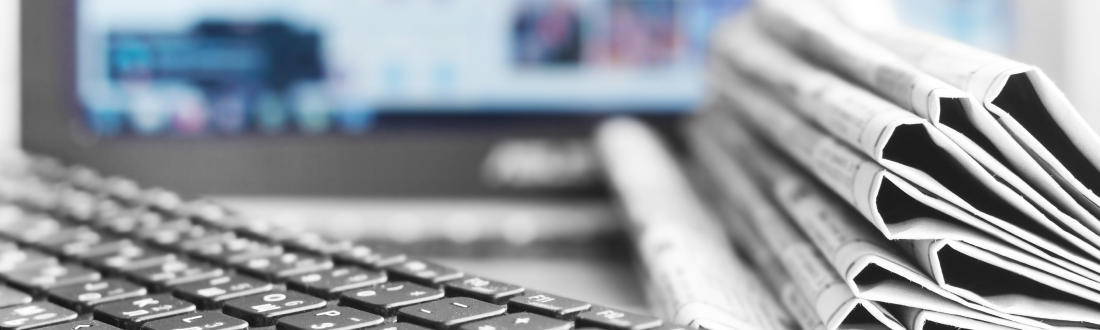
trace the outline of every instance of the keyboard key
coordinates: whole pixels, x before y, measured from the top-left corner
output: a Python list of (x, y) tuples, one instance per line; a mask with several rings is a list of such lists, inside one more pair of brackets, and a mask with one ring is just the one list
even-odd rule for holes
[(380, 324), (384, 321), (383, 317), (354, 309), (346, 307), (331, 307), (323, 309), (281, 318), (277, 323), (276, 328), (279, 330), (318, 330), (322, 329), (331, 330), (350, 330), (363, 328)]
[(99, 305), (94, 308), (94, 315), (96, 319), (126, 330), (138, 330), (143, 323), (153, 320), (189, 313), (196, 310), (196, 306), (192, 303), (175, 298), (167, 294), (159, 294), (150, 296), (138, 297)]
[(592, 304), (585, 302), (536, 291), (528, 291), (525, 295), (513, 297), (508, 301), (508, 307), (511, 312), (529, 312), (561, 319), (570, 319), (578, 313), (589, 310), (592, 306)]
[(60, 231), (64, 228), (58, 221), (42, 215), (26, 214), (11, 223), (5, 223), (0, 226), (0, 234), (13, 240), (24, 243), (33, 243)]
[(242, 330), (248, 328), (248, 323), (242, 320), (217, 312), (200, 312), (198, 313), (181, 315), (149, 322), (142, 326), (142, 330)]
[(177, 219), (153, 227), (138, 229), (133, 236), (143, 240), (150, 241), (154, 244), (161, 246), (173, 246), (183, 241), (192, 240), (206, 236), (208, 231), (205, 227), (192, 224), (190, 221)]
[(203, 309), (218, 308), (225, 301), (236, 298), (272, 290), (274, 288), (273, 284), (242, 275), (228, 275), (201, 281), (183, 284), (175, 287), (174, 291), (177, 296), (197, 304)]
[(119, 328), (96, 320), (78, 320), (74, 321), (55, 325), (37, 329), (38, 330), (120, 330)]
[(155, 212), (140, 208), (133, 208), (121, 212), (109, 218), (100, 218), (97, 222), (107, 230), (115, 233), (124, 234), (129, 234), (150, 228), (155, 228), (161, 226), (168, 221), (161, 215)]
[(389, 266), (385, 268), (391, 278), (398, 280), (405, 280), (429, 286), (438, 286), (447, 281), (460, 278), (464, 275), (462, 272), (430, 262), (419, 260), (407, 260), (407, 261)]
[(304, 273), (329, 269), (334, 265), (330, 258), (313, 255), (291, 252), (273, 256), (250, 259), (246, 261), (235, 264), (240, 271), (259, 278), (271, 281), (286, 277)]
[(289, 249), (328, 255), (349, 250), (354, 246), (352, 242), (348, 240), (334, 239), (312, 233), (308, 233), (286, 241), (281, 243)]
[(445, 291), (448, 296), (463, 296), (472, 298), (495, 304), (503, 304), (511, 297), (522, 293), (525, 289), (522, 287), (491, 280), (487, 280), (479, 277), (468, 277), (450, 281), (444, 284)]
[(459, 330), (568, 330), (573, 327), (573, 323), (548, 317), (530, 313), (519, 313), (500, 316), (480, 321), (468, 323), (460, 326)]
[(21, 291), (5, 286), (0, 285), (0, 308), (8, 307), (18, 305), (29, 303), (33, 300), (33, 297)]
[(35, 245), (42, 249), (56, 254), (75, 255), (83, 253), (91, 246), (101, 242), (107, 238), (105, 236), (86, 226), (80, 226), (78, 227), (66, 228), (49, 236), (43, 238), (38, 242)]
[(5, 330), (18, 330), (27, 329), (45, 326), (53, 324), (62, 323), (73, 320), (77, 317), (77, 313), (48, 302), (38, 302), (25, 305), (16, 306), (0, 309), (0, 329)]
[(301, 230), (266, 221), (262, 221), (253, 219), (238, 219), (239, 223), (244, 225), (236, 227), (235, 231), (244, 237), (248, 237), (267, 242), (276, 243), (300, 237), (303, 233)]
[(178, 258), (175, 254), (162, 250), (142, 245), (134, 245), (130, 244), (110, 253), (100, 255), (86, 259), (86, 262), (94, 267), (116, 271), (125, 271), (165, 264)]
[(455, 325), (491, 317), (503, 314), (506, 310), (505, 306), (496, 305), (465, 297), (449, 298), (402, 308), (397, 312), (398, 320), (417, 324), (431, 328), (440, 329), (445, 329)]
[(403, 322), (399, 322), (395, 323), (382, 325), (367, 329), (368, 330), (430, 330), (430, 329), (417, 325), (409, 323)]
[(277, 318), (288, 315), (326, 307), (326, 301), (294, 291), (285, 291), (283, 292), (272, 292), (239, 298), (225, 302), (223, 310), (225, 314), (245, 320), (253, 327), (258, 327), (274, 325)]
[(444, 294), (442, 291), (407, 282), (389, 282), (368, 288), (343, 292), (341, 296), (341, 305), (349, 306), (367, 311), (378, 315), (391, 316), (396, 313), (396, 309), (406, 306), (443, 298)]
[(379, 269), (405, 261), (408, 257), (403, 253), (373, 248), (362, 245), (356, 245), (349, 249), (332, 255), (334, 258), (343, 263), (351, 264), (373, 269)]
[(147, 292), (146, 288), (121, 279), (108, 279), (106, 280), (70, 285), (52, 289), (48, 291), (49, 301), (81, 313), (87, 311), (92, 306), (108, 302), (145, 295)]
[(126, 272), (129, 277), (142, 284), (151, 287), (153, 290), (158, 291), (168, 287), (217, 277), (224, 275), (224, 270), (220, 268), (201, 262), (186, 260), (173, 260), (163, 264), (134, 269)]
[(228, 265), (246, 261), (250, 259), (281, 255), (283, 251), (282, 247), (246, 238), (234, 238), (229, 240), (219, 241), (215, 244), (205, 245), (189, 251), (188, 252), (199, 258), (208, 260), (217, 264)]
[(10, 284), (33, 295), (37, 295), (42, 289), (48, 289), (56, 287), (99, 280), (102, 277), (100, 273), (91, 269), (71, 263), (62, 263), (64, 264), (50, 265), (32, 269), (26, 269), (4, 274), (4, 277), (8, 280)]
[(341, 291), (351, 290), (385, 282), (387, 278), (384, 272), (370, 271), (355, 267), (344, 267), (306, 273), (293, 276), (286, 278), (290, 288), (326, 299), (335, 299), (339, 297)]
[(590, 311), (577, 315), (576, 322), (578, 327), (587, 326), (593, 326), (607, 329), (628, 330), (638, 330), (654, 328), (662, 325), (662, 320), (652, 317), (630, 313), (604, 307), (597, 307)]
[(34, 268), (39, 268), (48, 265), (58, 264), (58, 259), (52, 256), (36, 250), (30, 249), (16, 249), (14, 250), (8, 250), (0, 251), (0, 273), (5, 273)]
[(213, 245), (219, 245), (237, 238), (235, 234), (231, 232), (219, 231), (207, 231), (200, 237), (198, 237), (188, 240), (181, 241), (177, 244), (172, 246), (172, 248), (184, 251), (191, 251)]

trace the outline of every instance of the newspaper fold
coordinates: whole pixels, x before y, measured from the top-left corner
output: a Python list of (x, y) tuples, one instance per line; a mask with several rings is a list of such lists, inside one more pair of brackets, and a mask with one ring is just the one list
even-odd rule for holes
[[(1095, 193), (1100, 187), (1100, 138), (1077, 112), (1064, 95), (1040, 69), (963, 45), (953, 41), (893, 24), (852, 24), (871, 39), (878, 42), (921, 70), (973, 95), (1000, 123), (1046, 170), (1056, 180), (1094, 215), (1100, 217), (1100, 197)], [(1095, 232), (1100, 232), (1100, 223), (1086, 223)]]
[[(1100, 249), (1089, 242), (1100, 242), (1100, 236), (1082, 227), (1080, 223), (1059, 211), (1043, 213), (1002, 181), (1020, 180), (1014, 176), (993, 176), (961, 148), (924, 120), (830, 73), (814, 67), (768, 40), (756, 30), (750, 15), (732, 22), (718, 39), (721, 56), (731, 68), (778, 92), (783, 99), (790, 100), (797, 113), (813, 121), (838, 138), (917, 186), (1019, 237), (1040, 237), (1051, 242), (1056, 242), (1064, 249), (1086, 257), (1095, 265), (1100, 255)], [(1030, 189), (1025, 183), (1010, 185)], [(735, 46), (753, 51), (736, 51)]]
[(907, 307), (900, 307), (900, 316), (907, 328), (911, 330), (932, 330), (955, 329), (982, 330), (1006, 330), (1011, 329), (1006, 327), (976, 320), (949, 314)]
[(720, 204), (729, 203), (732, 209), (741, 211), (730, 215), (728, 221), (733, 229), (731, 233), (738, 245), (746, 249), (764, 251), (760, 253), (749, 253), (757, 264), (766, 266), (775, 263), (782, 265), (782, 271), (792, 278), (801, 295), (812, 302), (818, 316), (828, 330), (845, 329), (869, 329), (882, 328), (894, 330), (904, 329), (898, 321), (878, 304), (855, 296), (844, 281), (810, 241), (804, 237), (780, 211), (756, 189), (752, 187), (752, 181), (736, 162), (729, 158), (710, 134), (705, 133), (705, 127), (697, 122), (687, 129), (689, 143), (702, 166), (711, 177), (721, 197)]
[[(737, 82), (737, 78), (727, 77), (722, 88), (744, 122), (747, 126), (756, 127), (770, 140), (825, 182), (837, 193), (858, 209), (888, 237), (894, 231), (900, 231), (907, 226), (929, 231), (923, 239), (940, 239), (953, 237), (949, 233), (924, 225), (931, 222), (908, 221), (914, 218), (941, 217), (944, 222), (952, 218), (944, 215), (954, 213), (959, 221), (979, 227), (984, 226), (1000, 238), (1014, 242), (1049, 259), (1071, 267), (1080, 267), (1059, 259), (1023, 242), (1016, 238), (958, 210), (950, 204), (923, 194), (921, 191), (865, 157), (841, 145), (832, 138), (806, 123), (774, 101), (767, 97), (767, 93), (751, 85)], [(951, 286), (939, 286), (929, 289), (952, 300), (963, 303), (956, 292), (963, 293), (970, 300), (995, 311), (1044, 319), (1072, 320), (1090, 322), (1097, 321), (1097, 312), (1066, 301), (1043, 299), (1048, 297), (1028, 297), (1028, 304), (1004, 304), (993, 296), (982, 296), (953, 282)], [(1027, 261), (1041, 260), (1003, 245), (986, 244), (982, 246), (999, 248), (998, 252)], [(1086, 283), (1091, 282), (1066, 272), (1062, 272), (1064, 276)], [(878, 212), (881, 201), (890, 203), (884, 214)], [(1090, 290), (1077, 286), (1070, 293), (1090, 292)], [(995, 240), (964, 240), (964, 242), (989, 243)], [(737, 128), (735, 122), (716, 124)], [(932, 268), (922, 267), (929, 273), (935, 273)], [(888, 224), (899, 224), (901, 228), (885, 226)], [(857, 195), (864, 196), (864, 199), (853, 199)], [(796, 205), (783, 205), (792, 210)], [(942, 287), (943, 291), (933, 290)]]
[[(1046, 212), (1063, 212), (1070, 217), (1055, 217), (1062, 221), (1076, 220), (1064, 225), (1076, 231), (1089, 231), (1100, 226), (1100, 221), (1084, 207), (1037, 162), (987, 110), (973, 100), (969, 94), (921, 71), (893, 53), (849, 28), (817, 1), (795, 0), (769, 0), (758, 2), (755, 7), (756, 21), (766, 33), (785, 45), (856, 82), (898, 105), (926, 119), (997, 177), (1006, 178), (1005, 183)], [(1009, 164), (1016, 171), (1012, 171), (1002, 164)]]
[(600, 125), (595, 139), (597, 150), (604, 161), (611, 182), (625, 209), (638, 253), (663, 305), (661, 311), (668, 320), (698, 328), (743, 330), (748, 329), (783, 330), (790, 322), (789, 317), (763, 287), (759, 279), (736, 257), (721, 225), (711, 215), (691, 188), (680, 168), (655, 134), (639, 122), (627, 119), (612, 119)]
[[(755, 236), (742, 234), (751, 232), (751, 228), (739, 225), (744, 221), (727, 221), (729, 231), (739, 250), (748, 253), (746, 261), (754, 268), (771, 290), (773, 295), (787, 310), (800, 329), (805, 330), (826, 330), (825, 326), (811, 302), (805, 297), (780, 263), (767, 249), (758, 248), (764, 244)], [(719, 216), (731, 219), (740, 219), (740, 209), (724, 201), (720, 198), (710, 198), (709, 202)], [(869, 325), (860, 323), (854, 327), (844, 327), (849, 330), (858, 327), (874, 329), (890, 330), (884, 326)], [(705, 185), (712, 191), (716, 188), (703, 182), (698, 184)], [(708, 195), (713, 197), (717, 193)]]

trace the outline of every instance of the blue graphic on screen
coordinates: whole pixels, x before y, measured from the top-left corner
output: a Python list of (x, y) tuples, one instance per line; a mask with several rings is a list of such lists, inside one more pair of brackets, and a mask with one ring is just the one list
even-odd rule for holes
[(81, 0), (78, 11), (77, 82), (83, 122), (96, 136), (207, 136), (317, 134), (365, 134), (388, 115), (654, 112), (688, 112), (702, 100), (705, 91), (703, 70), (710, 34), (722, 18), (743, 8), (748, 0), (410, 0), (400, 1), (344, 0), (287, 1), (281, 0), (199, 0), (160, 2), (137, 0)]

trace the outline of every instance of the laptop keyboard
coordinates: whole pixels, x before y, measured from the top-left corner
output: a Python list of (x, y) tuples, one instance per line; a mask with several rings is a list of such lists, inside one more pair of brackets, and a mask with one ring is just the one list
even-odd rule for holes
[(82, 166), (65, 166), (49, 158), (14, 155), (0, 162), (0, 330), (42, 329), (47, 330), (227, 330), (253, 328), (277, 330), (451, 330), (566, 330), (570, 329), (649, 330), (681, 328), (657, 319), (480, 277), (395, 251), (283, 228), (244, 217), (216, 203), (201, 200), (187, 201), (167, 190), (143, 188), (129, 179), (102, 176)]

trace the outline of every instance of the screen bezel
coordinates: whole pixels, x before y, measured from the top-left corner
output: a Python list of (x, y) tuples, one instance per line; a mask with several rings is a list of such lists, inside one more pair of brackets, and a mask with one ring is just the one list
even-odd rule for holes
[[(138, 137), (97, 138), (79, 122), (75, 78), (75, 58), (76, 0), (23, 0), (20, 5), (21, 145), (29, 151), (54, 156), (64, 161), (81, 163), (108, 173), (122, 174), (151, 185), (162, 186), (190, 194), (238, 195), (242, 194), (347, 196), (352, 195), (414, 196), (487, 195), (523, 196), (523, 192), (495, 190), (484, 185), (480, 177), (482, 159), (494, 143), (509, 138), (585, 139), (600, 119), (620, 113), (580, 113), (572, 111), (515, 114), (503, 113), (473, 114), (415, 114), (380, 117), (374, 130), (361, 136), (326, 135), (322, 136)], [(638, 115), (669, 133), (683, 114), (682, 109), (671, 109), (666, 113), (647, 112)]]

